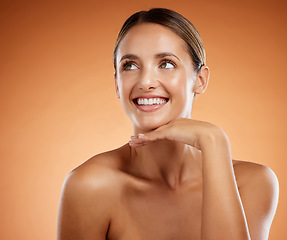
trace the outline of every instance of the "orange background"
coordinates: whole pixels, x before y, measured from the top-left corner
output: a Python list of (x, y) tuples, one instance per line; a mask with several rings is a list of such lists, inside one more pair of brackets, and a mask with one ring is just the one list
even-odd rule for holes
[(135, 11), (146, 10), (152, 7), (165, 7), (178, 11), (192, 21), (201, 33), (207, 52), (207, 63), (211, 70), (210, 84), (205, 94), (199, 97), (196, 101), (193, 114), (194, 118), (211, 122), (218, 125), (225, 130), (230, 139), (234, 159), (258, 162), (269, 166), (276, 172), (280, 183), (280, 201), (270, 235), (270, 240), (280, 240), (287, 239), (286, 223), (287, 211), (287, 174), (286, 153), (287, 94), (286, 59), (287, 53), (286, 42), (287, 32), (286, 3), (277, 0), (252, 2), (248, 1), (187, 1), (183, 0), (145, 1), (107, 1), (99, 2), (90, 0), (82, 1), (2, 1), (0, 5), (0, 115), (0, 146), (1, 150), (0, 183), (1, 190), (0, 205), (0, 239), (11, 240), (56, 239), (57, 212), (62, 184), (67, 174), (74, 168), (95, 154), (117, 147), (127, 142), (132, 132), (131, 125), (115, 96), (112, 61), (112, 51), (116, 36), (124, 20)]

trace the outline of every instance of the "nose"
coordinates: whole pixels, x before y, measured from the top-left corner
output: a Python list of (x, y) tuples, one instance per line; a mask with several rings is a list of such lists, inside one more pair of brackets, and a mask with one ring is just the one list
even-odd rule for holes
[(156, 76), (155, 72), (148, 68), (144, 70), (143, 70), (140, 75), (139, 77), (138, 86), (141, 90), (148, 91), (149, 91), (158, 87), (159, 83), (156, 78)]

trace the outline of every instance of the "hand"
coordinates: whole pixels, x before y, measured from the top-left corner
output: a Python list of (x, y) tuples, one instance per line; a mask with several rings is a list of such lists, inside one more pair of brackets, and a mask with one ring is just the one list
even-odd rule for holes
[(209, 142), (222, 137), (226, 138), (226, 136), (222, 130), (216, 126), (206, 122), (183, 118), (178, 118), (150, 132), (144, 134), (140, 134), (137, 136), (132, 136), (129, 143), (131, 147), (140, 147), (155, 141), (160, 140), (168, 140), (181, 142), (192, 146), (200, 150), (201, 150), (204, 145)]

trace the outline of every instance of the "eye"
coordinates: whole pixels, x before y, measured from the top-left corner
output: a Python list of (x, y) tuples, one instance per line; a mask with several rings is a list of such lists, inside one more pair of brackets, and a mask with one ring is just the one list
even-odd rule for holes
[(176, 65), (173, 61), (169, 60), (165, 60), (161, 62), (159, 68), (166, 69), (172, 69), (176, 67)]
[(126, 62), (122, 65), (122, 70), (124, 71), (128, 71), (138, 69), (138, 68), (135, 63), (134, 63), (130, 61)]

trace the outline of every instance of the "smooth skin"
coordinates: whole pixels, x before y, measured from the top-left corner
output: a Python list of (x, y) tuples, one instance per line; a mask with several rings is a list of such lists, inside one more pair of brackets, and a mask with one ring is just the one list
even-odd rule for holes
[[(185, 43), (174, 33), (165, 27), (155, 24), (146, 23), (132, 27), (120, 44), (117, 55), (116, 91), (126, 113), (132, 121), (134, 133), (129, 143), (118, 149), (95, 156), (70, 173), (63, 186), (58, 219), (58, 240), (173, 240), (204, 240), (215, 239), (242, 240), (246, 239), (259, 240), (267, 239), (278, 201), (278, 181), (272, 170), (265, 166), (249, 162), (232, 160), (228, 138), (220, 128), (210, 123), (191, 119), (191, 112), (194, 94), (202, 94), (207, 87), (209, 76), (209, 69), (204, 65), (198, 73), (193, 70), (191, 58), (186, 50)], [(162, 107), (154, 111), (141, 111), (133, 100), (145, 96), (158, 96), (169, 100)]]

